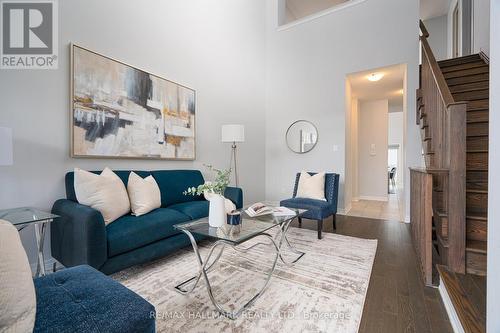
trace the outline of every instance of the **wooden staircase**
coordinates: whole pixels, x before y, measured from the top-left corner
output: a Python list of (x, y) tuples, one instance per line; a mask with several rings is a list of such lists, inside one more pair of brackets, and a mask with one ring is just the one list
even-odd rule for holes
[(489, 60), (483, 53), (436, 62), (427, 40), (429, 35), (421, 21), (422, 64), (420, 68), (420, 87), (417, 91), (417, 110), (416, 121), (421, 131), (422, 147), (426, 168), (411, 168), (411, 225), (414, 247), (419, 258), (424, 284), (429, 285), (440, 284), (439, 288), (451, 320), (467, 332), (485, 332), (486, 313), (487, 233), (489, 108)]
[[(487, 222), (488, 182), (488, 162), (489, 98), (489, 66), (488, 59), (481, 53), (472, 55), (438, 62), (440, 68), (455, 101), (459, 102), (463, 101), (467, 102), (466, 152), (466, 272), (479, 275), (486, 276)], [(446, 216), (441, 216), (437, 218), (446, 218)]]

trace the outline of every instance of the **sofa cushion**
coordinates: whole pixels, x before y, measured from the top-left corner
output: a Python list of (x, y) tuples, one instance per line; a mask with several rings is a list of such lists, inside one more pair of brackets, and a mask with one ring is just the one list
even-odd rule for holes
[(106, 224), (110, 224), (120, 217), (130, 212), (130, 203), (128, 194), (125, 186), (123, 182), (114, 172), (107, 168), (99, 175), (81, 169), (75, 168), (74, 181), (74, 186), (77, 199), (80, 204), (89, 206), (101, 213)]
[[(65, 174), (65, 179), (66, 195), (67, 199), (77, 202), (77, 200), (74, 188), (74, 172), (69, 172)], [(132, 170), (117, 170), (119, 171), (112, 170), (123, 182), (126, 187), (128, 183), (129, 174)], [(148, 171), (133, 171), (143, 179), (152, 174)], [(95, 174), (99, 174), (103, 171), (90, 171)]]
[(0, 219), (0, 332), (31, 332), (34, 326), (36, 306), (35, 291), (32, 278), (32, 274), (26, 253), (21, 242), (18, 230), (9, 222)]
[(176, 210), (165, 208), (159, 208), (147, 214), (139, 216), (127, 215), (118, 219), (106, 227), (108, 251), (108, 257), (112, 257), (138, 248), (154, 242), (171, 236), (180, 232), (173, 228), (174, 224), (185, 222), (190, 220), (189, 216), (183, 214)]
[(131, 332), (155, 332), (155, 308), (144, 299), (122, 285), (103, 274), (88, 266), (79, 266), (67, 269), (34, 280), (37, 302), (35, 327), (34, 332), (118, 332), (122, 333)]
[(209, 210), (209, 201), (203, 200), (199, 200), (201, 201), (196, 201), (181, 203), (169, 206), (168, 209), (173, 209), (182, 213), (188, 216), (193, 220), (202, 218), (208, 216)]
[(160, 187), (162, 202), (162, 207), (167, 207), (174, 204), (179, 203), (202, 200), (203, 198), (199, 196), (184, 195), (183, 192), (187, 190), (188, 187), (196, 187), (204, 183), (204, 178), (199, 170), (161, 170), (157, 171), (152, 171), (151, 173)]
[(293, 198), (281, 201), (279, 205), (292, 208), (295, 208), (309, 210), (303, 214), (302, 217), (312, 219), (322, 219), (327, 217), (332, 214), (332, 208), (330, 203), (326, 201), (304, 198)]

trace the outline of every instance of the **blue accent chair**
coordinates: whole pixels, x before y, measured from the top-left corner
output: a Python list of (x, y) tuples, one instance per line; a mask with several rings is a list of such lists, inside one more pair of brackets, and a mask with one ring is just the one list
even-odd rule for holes
[[(70, 267), (86, 264), (106, 274), (111, 274), (131, 266), (147, 262), (162, 257), (191, 244), (188, 238), (185, 234), (174, 229), (172, 225), (197, 219), (208, 216), (209, 204), (202, 196), (189, 196), (182, 194), (188, 187), (197, 186), (204, 183), (203, 174), (198, 170), (158, 170), (154, 171), (133, 171), (143, 178), (150, 175), (154, 177), (160, 189), (162, 207), (142, 216), (125, 215), (106, 226), (100, 212), (90, 207), (78, 203), (74, 188), (74, 172), (66, 173), (65, 182), (67, 199), (56, 200), (51, 211), (61, 217), (51, 223), (51, 244), (52, 256), (65, 266)], [(228, 187), (225, 193), (226, 198), (231, 199), (238, 209), (243, 207), (243, 193), (240, 188)], [(126, 185), (131, 171), (114, 171)], [(101, 172), (95, 171), (96, 175)]]
[[(339, 174), (331, 173), (325, 173), (325, 195), (326, 201), (304, 198), (300, 198), (296, 197), (300, 176), (299, 172), (296, 177), (293, 195), (293, 198), (280, 201), (280, 205), (287, 207), (308, 210), (302, 216), (298, 218), (299, 226), (301, 226), (302, 218), (317, 220), (318, 224), (318, 239), (322, 238), (323, 219), (333, 216), (333, 228), (336, 229), (336, 217), (338, 201), (339, 181)], [(316, 173), (309, 172), (310, 175), (315, 175)]]
[(34, 280), (36, 296), (36, 311), (35, 326), (33, 332), (37, 333), (48, 332), (79, 332), (98, 333), (102, 332), (113, 333), (133, 333), (138, 332), (155, 333), (155, 322), (156, 314), (154, 306), (124, 286), (105, 275), (88, 266), (83, 265), (59, 271)]

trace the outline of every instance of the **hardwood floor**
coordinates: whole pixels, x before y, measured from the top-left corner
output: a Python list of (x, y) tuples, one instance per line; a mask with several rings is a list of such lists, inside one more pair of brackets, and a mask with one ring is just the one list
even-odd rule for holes
[[(417, 270), (416, 256), (411, 243), (410, 225), (403, 223), (348, 216), (337, 215), (337, 229), (336, 233), (344, 235), (370, 239), (378, 239), (378, 246), (360, 327), (359, 333), (390, 333), (394, 332), (441, 333), (453, 332), (437, 289), (425, 287)], [(317, 226), (316, 221), (303, 220), (301, 227), (316, 230)], [(323, 232), (333, 232), (332, 219), (324, 220)], [(298, 227), (298, 222), (294, 221), (292, 225)]]

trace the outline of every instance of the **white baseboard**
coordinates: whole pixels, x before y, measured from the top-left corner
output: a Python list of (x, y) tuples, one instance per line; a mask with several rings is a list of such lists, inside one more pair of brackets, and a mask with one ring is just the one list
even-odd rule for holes
[(362, 200), (382, 201), (386, 202), (388, 201), (388, 197), (386, 196), (359, 196), (359, 199)]
[(410, 223), (411, 221), (411, 219), (409, 215), (406, 215), (404, 221), (406, 223)]
[(344, 209), (340, 209), (344, 212), (342, 212), (343, 215), (347, 215), (351, 209), (352, 207), (351, 203), (349, 203)]
[(457, 314), (452, 304), (451, 300), (444, 284), (441, 278), (440, 278), (438, 290), (442, 299), (452, 327), (454, 332), (457, 333), (465, 333), (465, 332)]

